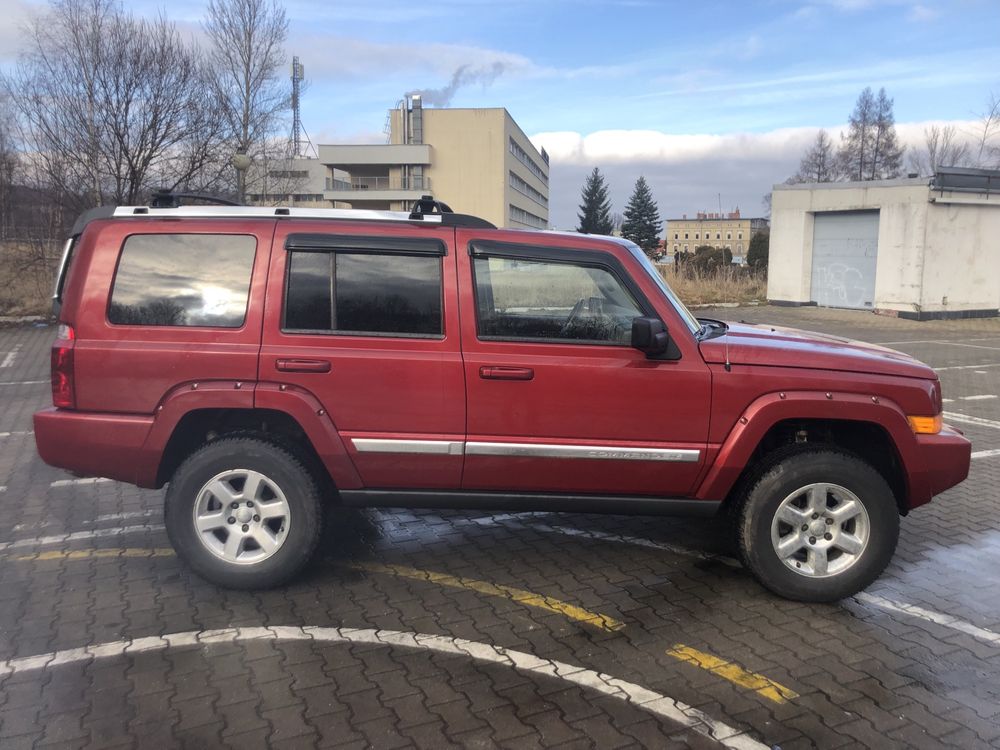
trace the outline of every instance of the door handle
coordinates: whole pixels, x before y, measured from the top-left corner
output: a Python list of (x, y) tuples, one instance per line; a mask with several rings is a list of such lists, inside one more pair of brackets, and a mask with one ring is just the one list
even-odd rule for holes
[(277, 371), (290, 372), (315, 373), (326, 373), (331, 371), (331, 365), (329, 361), (305, 359), (277, 359), (275, 367)]
[(532, 380), (534, 376), (533, 369), (525, 367), (485, 366), (480, 368), (480, 377), (483, 379), (506, 380), (518, 380), (523, 381)]

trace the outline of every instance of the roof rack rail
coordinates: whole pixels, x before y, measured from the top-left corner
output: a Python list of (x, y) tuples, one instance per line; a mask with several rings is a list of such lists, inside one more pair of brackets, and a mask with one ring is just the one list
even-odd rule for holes
[[(243, 219), (311, 219), (348, 221), (417, 222), (432, 225), (478, 229), (496, 229), (495, 225), (479, 217), (456, 213), (446, 204), (424, 195), (411, 212), (357, 209), (286, 207), (271, 207), (233, 204), (225, 199), (193, 194), (174, 194), (158, 192), (149, 205), (131, 206), (102, 206), (84, 211), (77, 219), (71, 231), (71, 236), (79, 235), (90, 221), (107, 218), (217, 218), (230, 220)], [(208, 200), (218, 205), (180, 205), (181, 198)]]
[(197, 193), (175, 193), (165, 187), (154, 191), (151, 197), (150, 204), (150, 208), (176, 208), (180, 207), (182, 199), (199, 201), (210, 204), (232, 206), (238, 206), (242, 204), (228, 199), (217, 196)]

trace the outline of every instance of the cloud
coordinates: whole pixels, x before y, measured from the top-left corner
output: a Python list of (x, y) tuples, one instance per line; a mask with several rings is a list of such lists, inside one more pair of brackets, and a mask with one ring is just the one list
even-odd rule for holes
[[(621, 213), (639, 175), (646, 178), (659, 205), (662, 219), (675, 218), (702, 210), (719, 210), (720, 194), (723, 211), (739, 207), (745, 216), (762, 214), (761, 200), (774, 184), (782, 182), (797, 170), (802, 155), (815, 139), (819, 127), (782, 128), (762, 133), (735, 133), (723, 135), (691, 134), (672, 134), (656, 131), (608, 130), (585, 134), (568, 131), (539, 133), (530, 138), (537, 147), (544, 147), (550, 156), (550, 221), (553, 228), (568, 229), (575, 227), (581, 187), (586, 176), (594, 166), (599, 167), (609, 183), (613, 210)], [(909, 147), (922, 146), (924, 129), (932, 124), (953, 125), (964, 138), (973, 139), (977, 123), (968, 121), (897, 123), (897, 132), (902, 142)], [(847, 125), (836, 124), (826, 129), (836, 144)]]
[[(425, 79), (438, 75), (453, 77), (460, 68), (466, 68), (469, 75), (480, 76), (494, 70), (505, 72), (525, 70), (533, 67), (529, 59), (519, 54), (468, 45), (437, 43), (374, 42), (356, 37), (338, 36), (310, 32), (294, 33), (287, 46), (289, 51), (299, 56), (305, 65), (308, 77), (335, 80), (346, 78), (357, 79), (380, 79), (386, 76), (402, 74), (411, 79), (418, 76)], [(405, 69), (401, 67), (401, 59), (406, 61)], [(335, 49), (337, 54), (330, 54), (330, 49)]]
[(4, 16), (3, 21), (0, 25), (0, 65), (10, 63), (14, 61), (21, 46), (25, 39), (24, 28), (44, 6), (24, 0), (5, 0), (3, 12)]

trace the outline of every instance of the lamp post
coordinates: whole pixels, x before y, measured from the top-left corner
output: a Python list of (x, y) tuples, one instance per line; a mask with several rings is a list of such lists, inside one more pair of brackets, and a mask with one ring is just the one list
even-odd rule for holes
[(246, 173), (251, 164), (251, 157), (246, 153), (245, 149), (241, 147), (234, 154), (232, 158), (232, 164), (237, 172), (237, 199), (238, 203), (243, 204), (245, 199)]

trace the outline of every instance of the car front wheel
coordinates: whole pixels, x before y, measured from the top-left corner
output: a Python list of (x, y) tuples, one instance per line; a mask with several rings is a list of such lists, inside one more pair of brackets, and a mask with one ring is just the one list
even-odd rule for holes
[(882, 475), (860, 458), (834, 450), (816, 449), (796, 453), (773, 463), (747, 491), (738, 517), (738, 541), (742, 560), (761, 584), (781, 596), (799, 601), (828, 602), (848, 597), (867, 587), (882, 573), (894, 554), (899, 532), (899, 515), (893, 494)]

